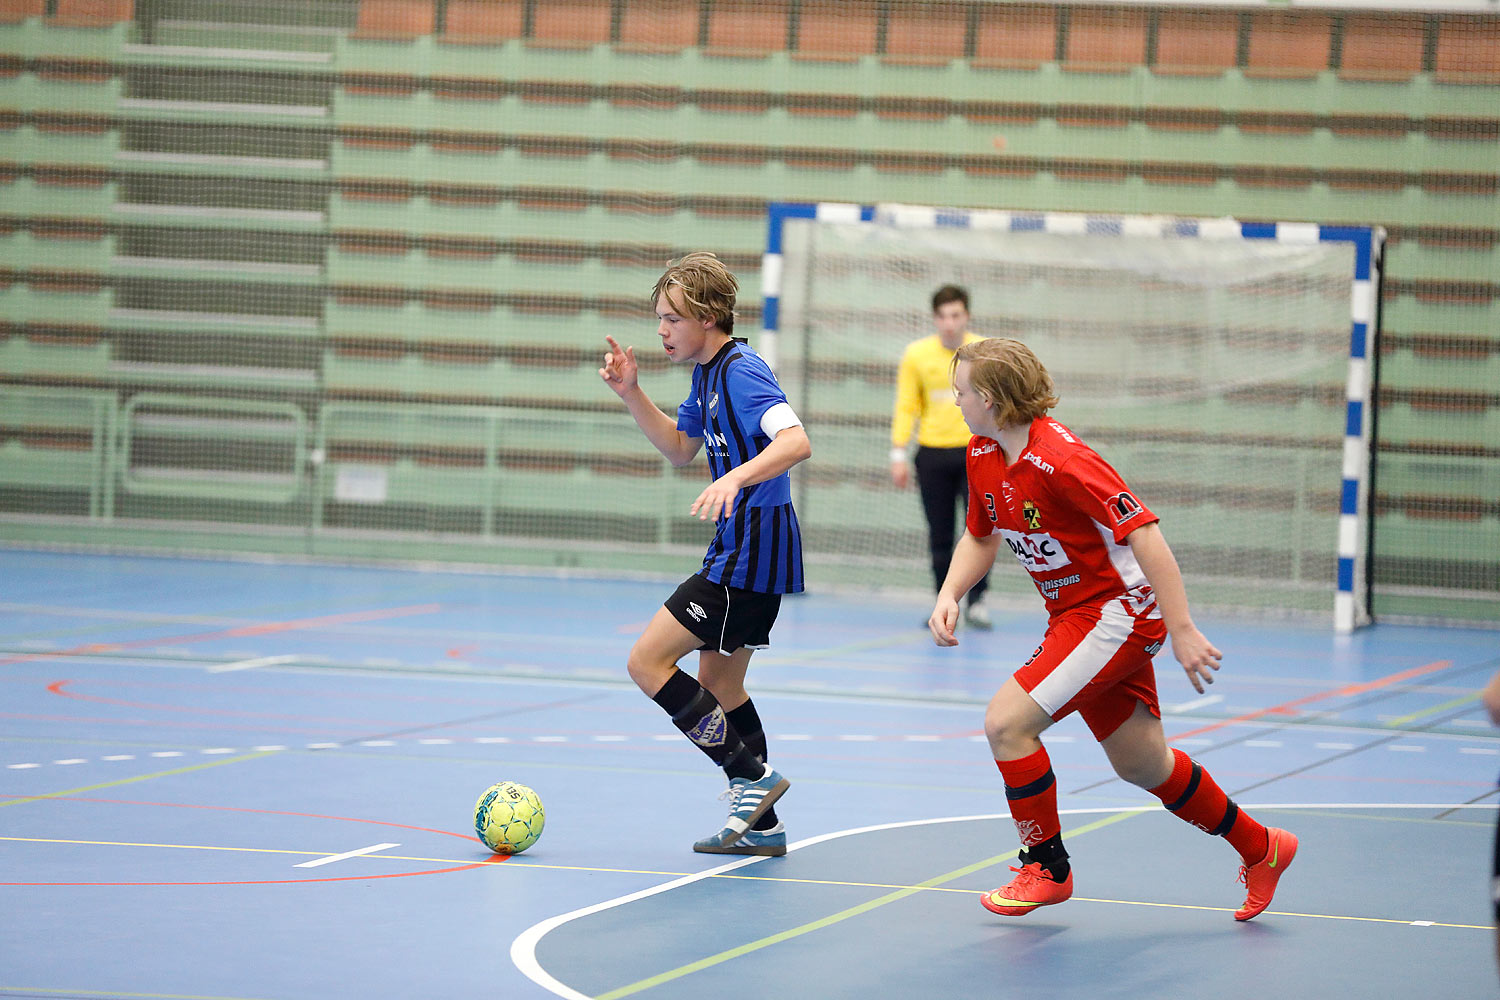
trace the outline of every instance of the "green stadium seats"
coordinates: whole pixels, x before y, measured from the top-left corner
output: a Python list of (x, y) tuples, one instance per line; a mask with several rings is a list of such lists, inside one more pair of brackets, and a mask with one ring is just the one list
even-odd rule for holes
[[(16, 323), (40, 323), (71, 327), (104, 327), (114, 300), (112, 291), (95, 279), (90, 283), (82, 281), (70, 287), (66, 284), (12, 283), (0, 290), (1, 315)], [(23, 345), (14, 345), (14, 350), (21, 351), (28, 349)]]
[(1458, 393), (1482, 395), (1500, 385), (1500, 341), (1486, 350), (1472, 341), (1446, 348), (1437, 342), (1430, 346), (1403, 347), (1382, 357), (1382, 386), (1387, 388), (1441, 391), (1452, 390)]
[(78, 342), (53, 342), (15, 335), (0, 340), (0, 370), (13, 375), (89, 383), (98, 382), (106, 376), (110, 361), (110, 348), (107, 341), (101, 340)]
[[(146, 390), (322, 398), (328, 460), (316, 474), (324, 527), (545, 536), (568, 529), (603, 490), (632, 508), (621, 521), (680, 542), (683, 524), (653, 506), (686, 491), (596, 380), (605, 333), (635, 344), (649, 360), (649, 390), (670, 408), (686, 373), (661, 364), (644, 295), (668, 256), (701, 246), (728, 256), (741, 279), (742, 331), (756, 335), (766, 201), (882, 201), (1386, 224), (1399, 234), (1388, 259), (1381, 436), (1394, 444), (1381, 489), (1397, 506), (1378, 520), (1412, 559), (1427, 528), (1449, 541), (1492, 538), (1496, 517), (1444, 502), (1494, 495), (1493, 460), (1443, 454), (1500, 440), (1496, 411), (1497, 125), (1500, 121), (1500, 37), (1493, 14), (1243, 7), (1071, 8), (1022, 3), (966, 5), (774, 0), (373, 0), (290, 19), (264, 7), (265, 26), (145, 14), (140, 27), (116, 16), (130, 4), (97, 0), (97, 28), (49, 22), (38, 0), (0, 0), (0, 106), (7, 150), (0, 186), (0, 266), (29, 274), (0, 291), (8, 328), (0, 359), (7, 376)], [(9, 384), (0, 399), (0, 463), (103, 509), (90, 430), (66, 431), (67, 443), (5, 435)], [(327, 284), (320, 317), (133, 308), (159, 280), (226, 283), (233, 301)], [(851, 414), (878, 428), (889, 418), (892, 385), (861, 370), (806, 387), (812, 415)], [(804, 520), (835, 545), (846, 502), (917, 520), (884, 483), (831, 482), (810, 490)], [(151, 361), (146, 339), (174, 337), (209, 355), (204, 339), (235, 341), (238, 355), (291, 343), (303, 365), (257, 372), (232, 358), (199, 366)], [(188, 73), (243, 74), (288, 107), (162, 99)], [(280, 232), (313, 249), (265, 270), (225, 271), (226, 245), (273, 243)], [(150, 492), (170, 470), (135, 469), (124, 510), (176, 517), (185, 499)], [(279, 208), (219, 207), (211, 177), (233, 186), (283, 184), (290, 198)], [(1336, 404), (1266, 401), (1263, 432), (1291, 433), (1312, 410), (1337, 424)], [(188, 136), (252, 125), (267, 155), (221, 155)], [(1083, 409), (1088, 426), (1130, 434), (1184, 417)], [(1250, 512), (1246, 544), (1280, 552), (1275, 512)], [(847, 293), (867, 309), (901, 309), (878, 284), (850, 282)], [(820, 334), (853, 353), (867, 349), (859, 321)], [(1207, 524), (1239, 512), (1206, 501), (1172, 513)], [(357, 498), (364, 466), (383, 469), (385, 500)], [(846, 444), (832, 424), (815, 445), (825, 464)], [(233, 489), (198, 478), (218, 510), (234, 509)], [(82, 21), (83, 0), (58, 0), (57, 14)], [(274, 490), (247, 503), (269, 524)], [(181, 231), (165, 250), (140, 233)], [(1125, 449), (1122, 460), (1151, 462), (1165, 453)], [(913, 585), (926, 586), (915, 529)]]
[(112, 165), (119, 150), (120, 137), (118, 131), (104, 127), (92, 128), (66, 128), (28, 125), (20, 128), (16, 137), (20, 157), (19, 162), (25, 163), (107, 168)]
[(114, 253), (114, 239), (94, 227), (44, 227), (34, 224), (28, 229), (16, 229), (0, 232), (0, 268), (19, 271), (37, 268), (49, 271), (90, 272), (101, 274), (109, 270)]
[(436, 40), (431, 35), (407, 36), (393, 39), (352, 34), (337, 36), (333, 50), (333, 68), (340, 73), (365, 73), (400, 77), (405, 76), (427, 77), (435, 71), (434, 67), (442, 66), (448, 50), (445, 46), (440, 54)]

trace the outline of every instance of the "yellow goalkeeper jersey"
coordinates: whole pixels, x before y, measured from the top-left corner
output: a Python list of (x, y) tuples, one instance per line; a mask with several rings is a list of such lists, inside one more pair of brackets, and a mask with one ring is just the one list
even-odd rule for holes
[[(900, 361), (891, 437), (893, 448), (904, 448), (909, 441), (916, 423), (918, 444), (927, 447), (953, 448), (966, 446), (971, 436), (954, 399), (950, 376), (950, 364), (956, 351), (947, 349), (936, 333), (908, 345)], [(968, 343), (983, 339), (965, 331), (962, 343)]]

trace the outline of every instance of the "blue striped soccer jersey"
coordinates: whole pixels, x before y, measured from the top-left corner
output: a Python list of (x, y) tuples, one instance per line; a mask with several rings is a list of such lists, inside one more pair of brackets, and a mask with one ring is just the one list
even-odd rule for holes
[[(714, 480), (759, 455), (772, 441), (760, 425), (768, 410), (788, 401), (766, 361), (738, 337), (724, 346), (709, 362), (694, 367), (691, 392), (677, 410), (677, 428), (691, 437), (703, 438)], [(709, 581), (760, 593), (797, 593), (803, 590), (801, 533), (791, 500), (790, 476), (786, 473), (743, 489), (735, 501), (733, 515), (718, 520), (715, 535), (705, 555), (702, 572)]]

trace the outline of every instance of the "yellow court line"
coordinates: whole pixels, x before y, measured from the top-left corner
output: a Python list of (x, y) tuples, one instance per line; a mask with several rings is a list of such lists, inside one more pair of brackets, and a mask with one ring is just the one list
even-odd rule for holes
[(35, 994), (59, 995), (65, 997), (83, 997), (132, 998), (132, 1000), (254, 1000), (254, 998), (234, 997), (215, 995), (190, 995), (90, 990), (31, 987), (0, 984), (0, 992), (13, 993), (29, 996)]
[[(1073, 896), (1070, 901), (1212, 912), (1233, 913), (1235, 908), (1161, 902), (1109, 899)], [(1408, 919), (1386, 918), (1267, 910), (1261, 915), (1345, 921), (1379, 923), (1409, 926), (1419, 922)], [(1474, 925), (1433, 921), (1421, 921), (1422, 926), (1427, 926), (1454, 929), (1466, 929), (1494, 931), (1491, 925)]]
[[(719, 953), (599, 995), (593, 1000), (617, 1000), (690, 974), (832, 925), (908, 897), (925, 889), (933, 888), (1018, 856), (1019, 848), (934, 877), (915, 886), (906, 887), (830, 915)], [(1114, 814), (1065, 833), (1064, 837), (1072, 837), (1110, 825), (1140, 814), (1139, 809)]]
[(1425, 717), (1437, 714), (1479, 699), (1479, 693), (1474, 693), (1422, 710), (1388, 720), (1384, 725), (1390, 728), (1398, 728)]
[[(145, 848), (175, 849), (251, 853), (265, 853), (320, 857), (337, 852), (329, 850), (303, 850), (258, 848), (226, 846), (90, 840), (71, 838), (48, 838), (0, 836), (0, 842), (11, 842)], [(660, 877), (683, 877), (691, 873), (644, 870), (603, 868), (595, 866), (573, 866), (524, 863), (521, 867), (606, 874), (627, 874)], [(477, 859), (471, 857), (462, 859), (408, 856), (379, 853), (350, 859), (392, 860), (456, 865), (475, 864)]]
[(267, 756), (278, 751), (266, 751), (219, 759), (197, 764), (70, 789), (10, 799), (0, 800), (0, 807), (10, 806), (63, 797), (164, 777), (187, 773)]
[[(979, 892), (973, 888), (947, 888), (944, 883), (1015, 857), (1017, 852), (1012, 851), (985, 860), (917, 885), (797, 878), (769, 875), (749, 875), (730, 872), (709, 876), (716, 879), (769, 882), (789, 884), (894, 890), (890, 895), (874, 902), (878, 905), (921, 892), (941, 892), (968, 895)], [(0, 842), (11, 842), (195, 850), (246, 853), (261, 853), (317, 857), (329, 854), (325, 849), (319, 851), (202, 845), (107, 841), (75, 839), (0, 836)], [(626, 874), (659, 877), (686, 877), (694, 873), (545, 864), (513, 860), (507, 866), (544, 870), (572, 871), (602, 874)], [(1189, 904), (1073, 896), (1072, 901), (1078, 902), (1229, 913), (1233, 908)], [(1401, 925), (1412, 925), (1414, 921), (1405, 919), (1267, 910), (1266, 915)], [(474, 858), (463, 859), (375, 854), (349, 860), (369, 859), (455, 865), (474, 864)], [(1491, 926), (1433, 921), (1423, 926), (1453, 929), (1493, 930)], [(1125, 817), (1119, 814), (1068, 832), (1069, 837), (1096, 829)], [(845, 917), (836, 914), (816, 923), (825, 926)], [(158, 994), (128, 994), (111, 993), (107, 995), (154, 997)], [(617, 991), (597, 998), (627, 995)], [(866, 903), (860, 912), (874, 907)]]

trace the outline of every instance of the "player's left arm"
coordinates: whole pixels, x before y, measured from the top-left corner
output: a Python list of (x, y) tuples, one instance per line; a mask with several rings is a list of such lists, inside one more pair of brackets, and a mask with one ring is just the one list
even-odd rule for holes
[(811, 443), (803, 427), (799, 423), (779, 430), (764, 450), (748, 461), (730, 470), (709, 485), (692, 504), (689, 514), (697, 514), (701, 520), (726, 518), (732, 515), (736, 495), (741, 489), (777, 477), (811, 456)]
[(1203, 693), (1205, 683), (1213, 684), (1213, 672), (1220, 669), (1222, 654), (1196, 626), (1190, 615), (1186, 591), (1178, 564), (1157, 522), (1153, 522), (1134, 529), (1125, 539), (1154, 592), (1170, 637), (1173, 654), (1182, 666), (1196, 691)]

